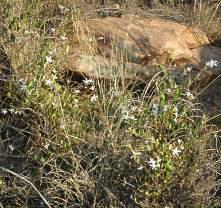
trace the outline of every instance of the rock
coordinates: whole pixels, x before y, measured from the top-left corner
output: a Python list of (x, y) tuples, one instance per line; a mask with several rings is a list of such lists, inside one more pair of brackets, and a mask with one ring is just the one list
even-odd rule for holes
[[(131, 16), (132, 17), (125, 17), (120, 19), (116, 18), (108, 18), (100, 20), (92, 20), (89, 24), (89, 29), (93, 32), (98, 36), (103, 36), (104, 38), (103, 42), (99, 41), (98, 44), (99, 49), (102, 50), (103, 48), (103, 53), (110, 55), (105, 49), (108, 44), (111, 49), (111, 42), (113, 39), (119, 49), (124, 49), (128, 54), (130, 59), (134, 62), (140, 62), (145, 61), (149, 63), (155, 59), (155, 60), (164, 62), (165, 58), (160, 58), (165, 55), (172, 60), (191, 58), (191, 53), (190, 49), (198, 47), (202, 45), (207, 45), (209, 42), (206, 36), (198, 31), (193, 31), (185, 26), (174, 22), (170, 22), (165, 20), (154, 19)], [(196, 32), (197, 39), (194, 37)]]
[(151, 79), (154, 75), (155, 74), (161, 70), (157, 67), (153, 68), (147, 69), (147, 67), (138, 65), (139, 64), (131, 63), (122, 63), (112, 60), (111, 62), (110, 60), (100, 56), (86, 55), (75, 55), (68, 59), (67, 60), (67, 61), (64, 65), (64, 67), (70, 69), (70, 68), (74, 71), (80, 74), (85, 75), (89, 77), (94, 77), (108, 79), (123, 78), (130, 80), (134, 79), (138, 79), (143, 81)]
[[(206, 62), (212, 59), (214, 60), (221, 61), (221, 48), (211, 46), (207, 36), (197, 29), (174, 22), (160, 19), (147, 18), (130, 15), (121, 18), (111, 17), (96, 19), (91, 19), (86, 22), (86, 30), (82, 25), (82, 39), (89, 27), (90, 34), (96, 41), (89, 41), (88, 47), (94, 48), (96, 55), (92, 56), (86, 56), (82, 51), (72, 50), (69, 52), (64, 60), (65, 67), (73, 71), (77, 71), (89, 76), (101, 77), (111, 79), (116, 72), (120, 74), (119, 70), (125, 69), (124, 77), (130, 79), (134, 79), (146, 77), (148, 78), (158, 72), (156, 65), (161, 64), (165, 65), (168, 67), (175, 66), (178, 68), (182, 68), (191, 65), (199, 71), (204, 67)], [(221, 70), (221, 66), (220, 65), (214, 70), (209, 69), (208, 76), (207, 74), (201, 77), (213, 77), (214, 74), (219, 74)], [(74, 34), (69, 43), (71, 48), (76, 48), (76, 44), (73, 44), (77, 38)], [(119, 64), (119, 58), (129, 64)], [(110, 72), (109, 65), (114, 70)], [(141, 77), (136, 75), (141, 73)]]

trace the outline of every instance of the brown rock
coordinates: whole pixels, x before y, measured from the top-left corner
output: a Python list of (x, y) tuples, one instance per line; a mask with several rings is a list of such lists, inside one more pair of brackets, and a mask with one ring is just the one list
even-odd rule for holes
[(70, 57), (64, 65), (65, 68), (69, 68), (71, 66), (72, 71), (74, 71), (80, 74), (89, 76), (90, 77), (97, 77), (106, 79), (123, 78), (130, 80), (135, 79), (137, 79), (145, 81), (151, 79), (158, 71), (159, 73), (159, 68), (155, 67), (154, 69), (154, 67), (147, 69), (147, 66), (141, 66), (137, 64), (133, 63), (122, 63), (112, 60), (112, 61), (103, 57), (99, 56), (87, 55), (75, 55), (71, 57)]
[[(97, 54), (95, 57), (84, 56), (82, 51), (68, 54), (64, 61), (66, 68), (75, 71), (81, 72), (90, 76), (109, 78), (111, 79), (116, 70), (110, 73), (110, 67), (117, 69), (119, 75), (119, 70), (125, 70), (124, 76), (127, 78), (139, 78), (138, 74), (148, 74), (147, 78), (150, 78), (149, 75), (154, 75), (158, 70), (151, 72), (148, 71), (157, 69), (156, 65), (161, 64), (168, 66), (184, 67), (186, 65), (192, 65), (200, 71), (204, 67), (206, 62), (212, 59), (221, 62), (221, 48), (211, 46), (207, 36), (197, 29), (189, 27), (175, 22), (158, 19), (147, 18), (130, 15), (121, 18), (111, 17), (88, 20), (86, 24), (87, 29), (84, 31), (89, 31), (96, 41), (88, 44), (92, 47)], [(213, 74), (219, 74), (221, 70), (220, 65), (212, 69), (207, 74), (201, 77), (213, 77)], [(118, 57), (129, 64), (119, 64)], [(72, 40), (76, 40), (76, 36), (74, 36)]]

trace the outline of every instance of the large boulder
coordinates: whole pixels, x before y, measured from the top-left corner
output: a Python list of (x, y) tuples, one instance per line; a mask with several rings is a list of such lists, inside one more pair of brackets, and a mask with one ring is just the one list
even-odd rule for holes
[(169, 21), (157, 19), (146, 18), (134, 16), (127, 16), (129, 17), (117, 18), (112, 17), (101, 19), (96, 19), (88, 21), (88, 26), (92, 34), (95, 34), (95, 36), (98, 41), (98, 49), (106, 56), (111, 56), (113, 48), (113, 46), (124, 52), (126, 52), (130, 61), (138, 63), (143, 63), (147, 64), (158, 63), (166, 64), (167, 61), (172, 61), (184, 59), (191, 59), (192, 55), (191, 50), (198, 47), (209, 44), (209, 41), (203, 33), (195, 29), (187, 27), (184, 25)]
[[(156, 65), (162, 64), (172, 68), (176, 67), (181, 68), (191, 65), (199, 71), (204, 67), (206, 63), (212, 59), (221, 62), (221, 48), (211, 46), (210, 42), (205, 34), (198, 29), (186, 26), (175, 22), (159, 19), (147, 18), (131, 15), (120, 18), (111, 17), (87, 20), (85, 27), (81, 27), (82, 34), (75, 34), (69, 39), (70, 51), (64, 59), (64, 64), (65, 68), (82, 73), (89, 76), (102, 77), (111, 79), (113, 74), (123, 74), (125, 78), (139, 78), (139, 73), (142, 79), (146, 77), (148, 79), (158, 72)], [(77, 45), (76, 43), (77, 35), (81, 43), (81, 39), (85, 38), (85, 34), (89, 36), (87, 47), (93, 48), (95, 52), (93, 55), (87, 55), (82, 51), (76, 50)], [(208, 70), (204, 70), (204, 78), (213, 77), (214, 73), (219, 75), (221, 67), (218, 63), (211, 71), (208, 66)], [(128, 64), (120, 64), (119, 57), (121, 61), (124, 60)], [(121, 73), (123, 69), (126, 73)], [(110, 73), (113, 68), (114, 70)]]

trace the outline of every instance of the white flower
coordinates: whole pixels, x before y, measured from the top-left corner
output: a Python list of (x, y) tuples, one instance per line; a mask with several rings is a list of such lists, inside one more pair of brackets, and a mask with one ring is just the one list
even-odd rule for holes
[(154, 115), (158, 115), (159, 113), (159, 105), (154, 103), (152, 108), (152, 112)]
[(187, 67), (186, 71), (189, 72), (191, 72), (192, 68), (193, 67)]
[(23, 84), (27, 83), (26, 82), (26, 80), (24, 79), (19, 79), (18, 81)]
[(78, 105), (79, 101), (76, 99), (74, 99), (74, 107), (78, 107)]
[(129, 119), (136, 121), (137, 120), (134, 115), (130, 115), (132, 116), (129, 116)]
[(4, 115), (7, 114), (8, 111), (6, 109), (2, 109), (1, 111)]
[(173, 156), (179, 156), (179, 153), (182, 151), (180, 150), (176, 147), (173, 149), (172, 150)]
[(53, 81), (51, 80), (45, 80), (45, 84), (50, 87), (53, 87)]
[(22, 114), (21, 111), (17, 111), (17, 110), (13, 113), (20, 115)]
[(168, 110), (168, 106), (166, 105), (164, 106), (162, 111), (165, 112)]
[(46, 56), (46, 60), (47, 64), (52, 64), (53, 62), (53, 60), (51, 56)]
[(62, 13), (66, 11), (71, 11), (69, 9), (64, 7), (65, 6), (59, 5), (58, 7), (61, 11)]
[(26, 91), (27, 87), (26, 85), (21, 85), (20, 88), (22, 91)]
[(139, 110), (137, 106), (131, 106), (131, 111), (133, 111), (134, 112)]
[(188, 90), (185, 94), (188, 98), (193, 99), (194, 99), (194, 98), (193, 94), (189, 91)]
[(98, 97), (98, 96), (94, 94), (91, 98), (91, 102), (96, 102)]
[(145, 144), (149, 144), (151, 142), (149, 140), (145, 140), (144, 143)]
[(48, 53), (52, 56), (54, 56), (56, 53), (57, 49), (55, 48), (53, 49)]
[(173, 110), (175, 114), (175, 117), (174, 121), (177, 122), (178, 114), (178, 108), (175, 106)]
[(90, 85), (94, 83), (94, 81), (90, 79), (87, 79), (83, 80), (83, 81), (85, 85)]
[(172, 91), (169, 87), (167, 90), (166, 88), (166, 93), (168, 94), (172, 93)]
[(98, 37), (97, 40), (104, 40), (104, 37), (102, 36), (100, 37)]
[(112, 88), (108, 91), (108, 95), (110, 95), (112, 97), (117, 97), (119, 94), (120, 93), (116, 90)]
[(8, 110), (12, 113), (15, 113), (15, 110), (12, 108)]
[(141, 166), (137, 168), (137, 170), (141, 170), (145, 167)]
[(64, 10), (66, 8), (64, 6), (60, 5), (58, 5), (58, 7), (60, 10)]
[(50, 144), (47, 143), (44, 147), (44, 148), (48, 150), (48, 148)]
[(192, 67), (187, 67), (184, 71), (184, 75), (186, 75), (192, 71)]
[(150, 157), (150, 161), (148, 163), (152, 169), (153, 170), (157, 169), (159, 166), (160, 168), (160, 166), (159, 162), (151, 158)]
[(9, 148), (12, 152), (15, 148), (11, 143), (9, 146)]
[(63, 36), (61, 36), (61, 40), (65, 41), (66, 39), (67, 41), (67, 37)]
[(134, 156), (138, 156), (143, 155), (141, 154), (143, 153), (139, 152), (132, 151), (133, 155), (132, 158)]
[(219, 66), (218, 65), (218, 61), (216, 60), (211, 59), (210, 61), (206, 62), (206, 66), (210, 67), (211, 68)]
[(19, 80), (20, 85), (20, 89), (23, 91), (25, 91), (27, 89), (26, 80), (22, 79)]
[(76, 94), (79, 94), (80, 92), (79, 88), (78, 90), (77, 88), (75, 91)]
[(93, 42), (93, 39), (91, 38), (88, 39), (89, 42)]
[(179, 139), (177, 140), (180, 145), (182, 142), (182, 141), (183, 140)]
[(95, 86), (91, 86), (90, 89), (90, 90), (94, 91), (95, 90)]
[(173, 110), (176, 114), (178, 112), (178, 108), (175, 106), (173, 109)]
[(45, 81), (46, 85), (51, 86), (53, 82), (52, 80), (47, 80)]
[(54, 33), (55, 31), (55, 29), (54, 28), (50, 28), (50, 31)]
[(128, 112), (124, 112), (123, 117), (122, 116), (123, 120), (128, 120), (129, 119), (133, 120), (137, 120), (133, 115), (129, 115), (129, 113)]

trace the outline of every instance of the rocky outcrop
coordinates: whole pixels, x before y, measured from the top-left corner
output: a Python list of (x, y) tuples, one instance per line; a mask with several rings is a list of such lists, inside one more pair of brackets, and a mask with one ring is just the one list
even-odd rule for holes
[[(130, 15), (121, 18), (111, 17), (88, 20), (85, 27), (86, 29), (82, 29), (84, 35), (89, 29), (90, 33), (90, 37), (88, 42), (88, 46), (94, 49), (95, 53), (94, 57), (86, 55), (82, 51), (72, 50), (68, 53), (64, 61), (65, 68), (82, 73), (89, 76), (102, 77), (111, 79), (113, 74), (123, 74), (125, 78), (131, 79), (148, 78), (158, 72), (157, 65), (162, 64), (172, 68), (183, 68), (187, 66), (193, 66), (196, 70), (200, 71), (204, 68), (206, 63), (212, 59), (221, 62), (221, 48), (211, 46), (207, 36), (197, 29), (174, 22), (160, 19), (147, 18)], [(207, 66), (203, 77), (213, 77), (214, 74), (219, 74), (221, 70), (220, 65), (216, 65), (212, 70)], [(77, 38), (74, 34), (70, 39), (70, 48), (76, 48), (78, 44), (73, 44)], [(119, 56), (122, 63), (122, 59), (126, 64), (119, 64)], [(80, 34), (79, 38), (82, 39)]]

